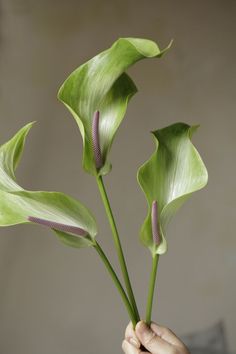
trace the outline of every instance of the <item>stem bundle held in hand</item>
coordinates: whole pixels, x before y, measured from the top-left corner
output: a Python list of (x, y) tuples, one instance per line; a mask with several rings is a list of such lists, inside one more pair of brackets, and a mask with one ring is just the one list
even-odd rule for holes
[[(83, 141), (83, 166), (85, 171), (94, 175), (111, 229), (120, 265), (123, 281), (119, 279), (112, 265), (104, 251), (96, 240), (97, 230), (96, 222), (90, 211), (77, 200), (60, 192), (27, 191), (17, 184), (15, 172), (23, 150), (26, 137), (33, 123), (29, 123), (18, 131), (10, 140), (0, 147), (0, 226), (8, 226), (23, 223), (39, 224), (51, 228), (63, 243), (75, 248), (93, 247), (102, 260), (117, 288), (134, 326), (140, 320), (140, 316), (131, 283), (118, 230), (103, 180), (103, 176), (109, 173), (111, 166), (108, 157), (115, 134), (124, 117), (129, 100), (137, 91), (135, 84), (125, 71), (140, 59), (161, 58), (171, 45), (161, 51), (156, 43), (147, 39), (129, 38), (120, 38), (110, 48), (102, 52), (79, 67), (68, 77), (59, 90), (58, 97), (71, 112), (78, 125)], [(198, 152), (191, 142), (191, 137), (198, 126), (190, 126), (184, 123), (176, 123), (167, 127), (152, 132), (155, 146), (155, 150), (148, 161), (139, 168), (137, 175), (138, 182), (146, 197), (148, 206), (147, 215), (141, 228), (140, 237), (143, 244), (150, 250), (152, 258), (152, 266), (146, 312), (146, 323), (150, 324), (152, 316), (152, 308), (157, 270), (159, 257), (167, 251), (166, 230), (171, 219), (184, 202), (190, 197), (192, 193), (204, 187), (207, 182), (207, 171)]]

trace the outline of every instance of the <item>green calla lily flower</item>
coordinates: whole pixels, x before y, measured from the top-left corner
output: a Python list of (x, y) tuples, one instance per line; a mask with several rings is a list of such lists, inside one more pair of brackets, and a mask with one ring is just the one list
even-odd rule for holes
[(17, 184), (15, 176), (15, 170), (21, 157), (26, 137), (33, 123), (29, 123), (17, 132), (15, 136), (6, 143), (0, 147), (0, 226), (7, 226), (31, 222), (47, 226), (54, 230), (61, 241), (68, 245), (79, 248), (82, 247), (93, 246), (97, 230), (95, 221), (89, 210), (83, 206), (80, 202), (62, 193), (57, 192), (29, 191), (25, 190)]
[(58, 93), (58, 97), (65, 105), (73, 115), (79, 127), (83, 141), (83, 166), (86, 171), (95, 176), (107, 174), (111, 170), (111, 165), (108, 161), (107, 157), (117, 130), (124, 117), (128, 103), (131, 97), (137, 92), (137, 88), (131, 79), (125, 72), (129, 67), (141, 59), (148, 58), (161, 57), (169, 48), (171, 44), (163, 50), (160, 50), (157, 44), (151, 40), (134, 38), (120, 38), (108, 49), (93, 58), (75, 70), (66, 80), (61, 87)]
[(201, 189), (207, 184), (208, 176), (206, 168), (199, 154), (191, 141), (192, 135), (198, 126), (192, 126), (182, 123), (176, 123), (165, 128), (152, 132), (156, 147), (155, 151), (149, 160), (140, 167), (137, 176), (138, 181), (146, 197), (149, 208), (147, 216), (142, 226), (140, 235), (142, 243), (150, 249), (153, 254), (164, 254), (167, 250), (167, 244), (165, 236), (167, 226), (174, 215), (186, 200), (196, 191)]

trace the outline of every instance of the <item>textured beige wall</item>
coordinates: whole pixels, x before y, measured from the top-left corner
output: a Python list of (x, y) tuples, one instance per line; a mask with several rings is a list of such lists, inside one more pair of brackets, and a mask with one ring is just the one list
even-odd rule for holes
[[(139, 228), (146, 214), (146, 202), (136, 182), (136, 171), (154, 149), (149, 131), (177, 121), (202, 124), (194, 140), (208, 167), (210, 180), (207, 189), (195, 195), (179, 213), (169, 229), (169, 253), (161, 258), (158, 279), (158, 290), (154, 308), (154, 319), (170, 327), (179, 334), (208, 327), (222, 317), (225, 321), (231, 350), (236, 350), (235, 275), (236, 266), (235, 207), (235, 133), (236, 129), (235, 110), (235, 60), (236, 2), (232, 1), (157, 0), (139, 1), (126, 0), (64, 1), (2, 0), (0, 10), (0, 103), (1, 123), (0, 138), (3, 143), (26, 122), (34, 120), (38, 122), (30, 133), (22, 162), (17, 173), (18, 181), (28, 189), (59, 190), (77, 197), (93, 210), (99, 223), (99, 238), (111, 257), (115, 258), (110, 232), (93, 178), (83, 172), (81, 165), (81, 138), (75, 123), (68, 112), (56, 99), (57, 89), (67, 75), (77, 66), (107, 47), (120, 36), (151, 37), (164, 47), (172, 37), (176, 40), (171, 51), (160, 61), (139, 62), (130, 72), (140, 92), (133, 98), (112, 149), (113, 172), (105, 178), (122, 238), (138, 302), (144, 315), (150, 259), (148, 252), (137, 241)], [(119, 353), (124, 329), (128, 320), (118, 295), (95, 253), (91, 249), (76, 250), (62, 246), (50, 231), (43, 228), (23, 225), (0, 230), (0, 354), (36, 354)]]

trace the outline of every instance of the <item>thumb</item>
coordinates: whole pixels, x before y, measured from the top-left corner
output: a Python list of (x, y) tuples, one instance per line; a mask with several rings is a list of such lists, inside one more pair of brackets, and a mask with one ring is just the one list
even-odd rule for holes
[(171, 350), (172, 346), (163, 339), (149, 327), (148, 327), (144, 321), (141, 321), (136, 325), (135, 332), (138, 338), (145, 348), (149, 351), (154, 354), (166, 354), (171, 352)]

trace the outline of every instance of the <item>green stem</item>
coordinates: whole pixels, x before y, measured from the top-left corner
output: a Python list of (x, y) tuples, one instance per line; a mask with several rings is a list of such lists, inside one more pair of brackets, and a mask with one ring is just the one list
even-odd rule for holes
[(114, 283), (118, 290), (121, 296), (125, 306), (127, 310), (133, 325), (135, 328), (135, 326), (137, 322), (136, 318), (134, 315), (133, 309), (125, 292), (120, 281), (119, 280), (114, 270), (105, 254), (100, 245), (99, 245), (97, 241), (94, 246), (94, 247), (98, 253), (106, 267), (111, 276)]
[(106, 191), (102, 177), (103, 176), (99, 176), (98, 178), (97, 176), (97, 182), (98, 186), (101, 196), (106, 212), (111, 228), (117, 252), (120, 265), (128, 295), (130, 302), (132, 305), (134, 313), (136, 317), (137, 323), (140, 319), (140, 318), (133, 291), (132, 288), (125, 260), (121, 244), (118, 232), (112, 211), (108, 197)]
[(156, 278), (159, 256), (160, 255), (156, 254), (153, 256), (152, 265), (152, 269), (150, 278), (149, 289), (148, 297), (147, 301), (146, 312), (146, 321), (147, 325), (150, 325), (151, 321), (152, 308), (153, 302), (153, 298), (155, 287)]

